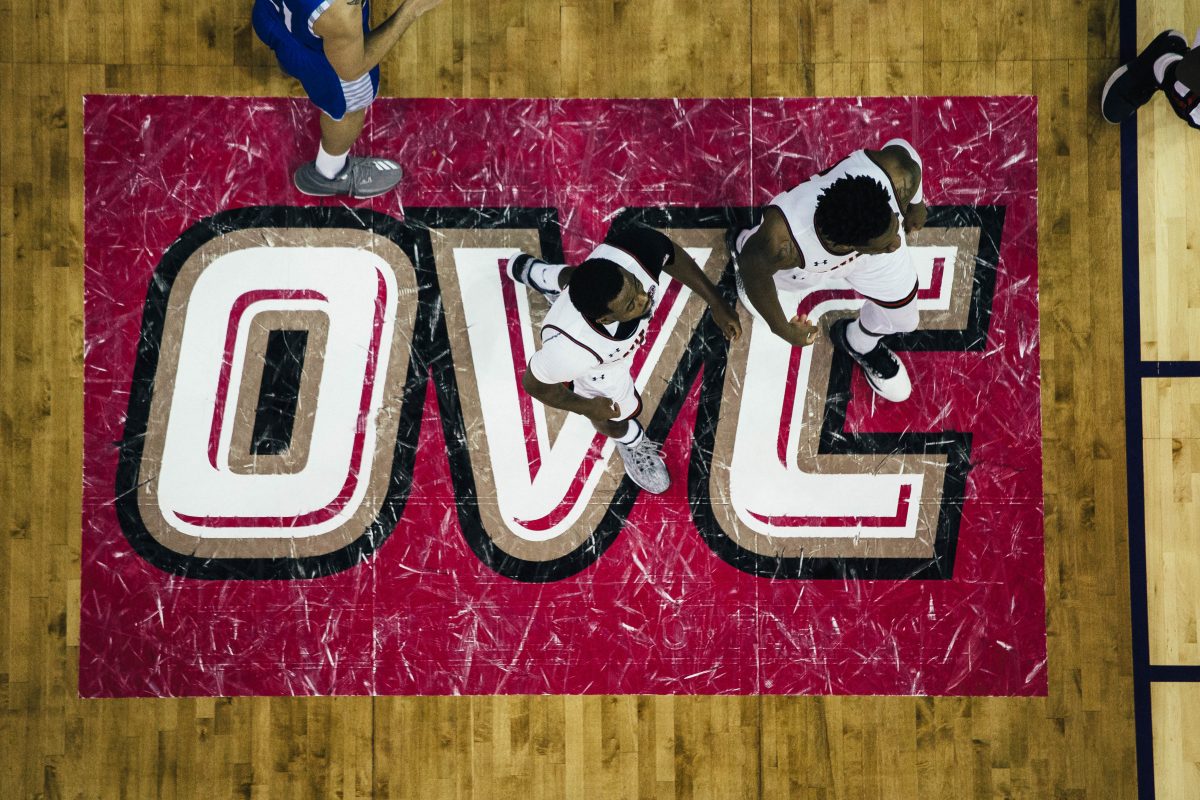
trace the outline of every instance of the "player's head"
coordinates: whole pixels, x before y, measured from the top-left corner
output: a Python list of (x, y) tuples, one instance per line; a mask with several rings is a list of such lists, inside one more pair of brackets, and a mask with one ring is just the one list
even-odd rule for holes
[(573, 271), (568, 288), (568, 294), (573, 305), (585, 317), (601, 324), (629, 321), (647, 315), (651, 309), (650, 299), (640, 283), (614, 262), (598, 258), (586, 260)]
[(814, 215), (814, 225), (822, 237), (832, 244), (848, 247), (865, 254), (893, 253), (901, 246), (899, 217), (890, 206), (888, 192), (880, 182), (868, 176), (848, 176), (836, 180), (819, 195)]

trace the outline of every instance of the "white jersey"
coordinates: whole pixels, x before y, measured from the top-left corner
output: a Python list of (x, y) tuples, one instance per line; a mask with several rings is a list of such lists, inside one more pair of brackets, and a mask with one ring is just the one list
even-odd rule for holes
[(585, 318), (575, 307), (564, 290), (547, 313), (541, 328), (542, 346), (529, 361), (529, 368), (535, 378), (546, 384), (571, 382), (593, 375), (599, 380), (602, 366), (627, 362), (643, 342), (648, 325), (657, 303), (658, 278), (663, 264), (644, 264), (631, 252), (607, 242), (597, 247), (587, 258), (600, 258), (614, 262), (640, 282), (650, 298), (650, 312), (639, 320), (602, 325)]
[[(804, 260), (803, 266), (774, 273), (775, 286), (781, 291), (794, 292), (829, 278), (847, 278), (863, 295), (884, 300), (896, 300), (908, 294), (916, 284), (903, 224), (899, 231), (902, 246), (893, 253), (871, 254), (832, 254), (825, 249), (815, 231), (814, 216), (819, 196), (835, 181), (847, 176), (868, 176), (880, 182), (887, 192), (890, 208), (904, 219), (889, 175), (861, 149), (852, 153), (826, 171), (773, 198), (768, 204), (781, 212), (788, 226), (794, 243)], [(855, 273), (860, 273), (860, 280), (854, 280)]]

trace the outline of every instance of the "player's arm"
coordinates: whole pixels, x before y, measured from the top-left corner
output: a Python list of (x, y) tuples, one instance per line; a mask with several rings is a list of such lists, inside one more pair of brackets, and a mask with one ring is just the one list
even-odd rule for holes
[(620, 416), (618, 408), (610, 399), (602, 397), (585, 398), (570, 390), (563, 383), (545, 383), (534, 376), (532, 370), (527, 367), (522, 380), (523, 387), (528, 394), (545, 405), (582, 415), (596, 421), (613, 421)]
[(349, 82), (358, 79), (378, 65), (403, 34), (421, 15), (439, 5), (442, 0), (407, 0), (378, 27), (364, 35), (362, 29), (362, 0), (335, 0), (313, 23), (313, 32), (323, 40), (325, 56), (341, 80)]
[(737, 338), (741, 333), (741, 325), (737, 314), (719, 294), (716, 287), (688, 253), (676, 243), (671, 241), (674, 252), (673, 257), (662, 267), (662, 271), (689, 288), (709, 305), (714, 320), (724, 335), (731, 340)]
[(896, 191), (898, 204), (903, 212), (905, 231), (910, 232), (923, 228), (927, 214), (927, 208), (924, 202), (923, 191), (922, 166), (919, 155), (909, 143), (902, 139), (895, 139), (888, 142), (881, 151), (871, 151), (871, 155), (889, 176)]
[(560, 332), (548, 334), (543, 330), (543, 345), (532, 357), (522, 378), (522, 386), (528, 394), (546, 405), (573, 413), (580, 414), (596, 421), (611, 421), (619, 417), (619, 410), (612, 401), (606, 398), (584, 398), (565, 386), (569, 382), (579, 378), (598, 365), (600, 360), (597, 355)]
[(739, 271), (747, 297), (772, 332), (794, 346), (805, 346), (815, 341), (816, 327), (805, 318), (794, 317), (789, 320), (780, 303), (773, 277), (775, 272), (799, 267), (801, 257), (781, 212), (773, 206), (768, 206), (764, 212), (762, 224), (747, 241), (737, 258)]

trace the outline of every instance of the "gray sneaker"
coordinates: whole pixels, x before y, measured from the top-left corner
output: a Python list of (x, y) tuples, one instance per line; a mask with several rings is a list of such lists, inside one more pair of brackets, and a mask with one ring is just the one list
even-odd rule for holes
[(356, 198), (367, 198), (380, 195), (394, 188), (403, 177), (403, 171), (397, 163), (388, 159), (368, 157), (350, 157), (341, 172), (332, 179), (327, 178), (318, 171), (314, 162), (308, 162), (299, 167), (294, 174), (294, 184), (299, 191), (307, 195), (323, 197), (338, 195), (346, 195)]
[(616, 442), (616, 448), (623, 460), (626, 473), (634, 483), (651, 494), (662, 494), (670, 487), (671, 481), (668, 470), (658, 450), (658, 446), (643, 434), (642, 440), (632, 447)]

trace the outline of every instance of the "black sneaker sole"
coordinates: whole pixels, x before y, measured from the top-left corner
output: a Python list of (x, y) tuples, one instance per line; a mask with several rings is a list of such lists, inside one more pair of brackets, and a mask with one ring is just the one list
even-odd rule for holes
[(1113, 119), (1105, 110), (1107, 105), (1109, 92), (1117, 81), (1129, 71), (1129, 65), (1123, 65), (1113, 72), (1104, 86), (1102, 90), (1100, 101), (1101, 114), (1104, 119), (1111, 124), (1119, 124), (1136, 112), (1136, 108), (1132, 109), (1119, 119)]

